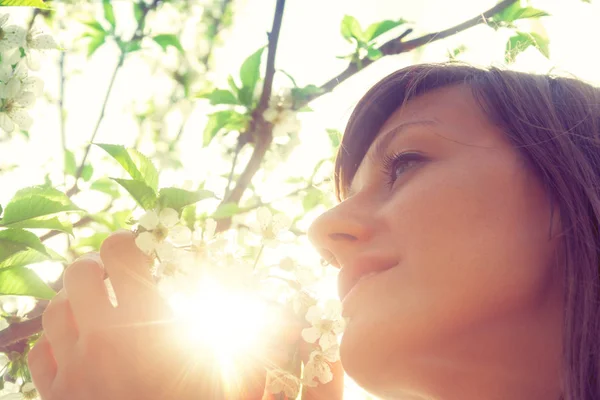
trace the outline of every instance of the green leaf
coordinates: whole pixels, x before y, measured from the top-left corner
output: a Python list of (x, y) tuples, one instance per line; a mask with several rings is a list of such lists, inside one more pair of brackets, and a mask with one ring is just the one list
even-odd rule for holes
[(16, 253), (6, 259), (0, 263), (0, 268), (19, 267), (41, 262), (49, 260), (63, 262), (67, 261), (59, 254), (47, 247), (46, 248), (46, 254), (41, 253), (38, 251), (33, 249), (29, 249), (22, 251)]
[(41, 299), (49, 300), (53, 298), (56, 293), (33, 271), (26, 267), (20, 267), (16, 268), (6, 268), (0, 270), (0, 295), (19, 295), (32, 296)]
[(341, 141), (342, 135), (340, 131), (335, 129), (326, 129), (327, 132), (331, 143), (333, 148), (337, 149), (339, 146)]
[(104, 17), (110, 24), (113, 28), (114, 29), (116, 25), (114, 10), (110, 0), (103, 0)]
[(403, 19), (397, 20), (386, 20), (376, 23), (371, 24), (366, 30), (364, 34), (365, 40), (368, 42), (373, 40), (379, 36), (401, 25), (406, 23), (407, 21)]
[(1, 204), (0, 207), (0, 216), (2, 216), (3, 208)]
[(185, 223), (188, 228), (193, 231), (195, 227), (194, 227), (196, 220), (196, 213), (197, 211), (196, 204), (190, 204), (192, 205), (185, 206), (182, 211), (181, 216), (182, 219)]
[(521, 7), (520, 2), (516, 2), (511, 5), (492, 17), (491, 19), (496, 22), (500, 22), (511, 23), (516, 20), (520, 19), (533, 18), (537, 18), (545, 16), (549, 16), (549, 14), (542, 10), (536, 9), (532, 7)]
[(141, 182), (156, 192), (158, 188), (158, 172), (150, 160), (144, 155), (135, 149), (131, 148), (126, 150), (125, 146), (109, 144), (95, 144), (103, 149), (122, 165), (123, 167), (135, 181)]
[(130, 193), (130, 194), (139, 205), (146, 210), (153, 209), (156, 205), (156, 199), (157, 201), (156, 193), (153, 189), (142, 182), (134, 180), (122, 179), (116, 178), (112, 178), (117, 182)]
[[(260, 77), (260, 67), (262, 55), (266, 47), (261, 47), (244, 61), (240, 69), (240, 77), (242, 84), (242, 88), (246, 88), (246, 91), (250, 93), (250, 97), (252, 97), (257, 83)], [(248, 102), (243, 103), (250, 106)]]
[(228, 78), (228, 83), (233, 93), (238, 94), (240, 89), (239, 88), (236, 83), (232, 75), (229, 75)]
[(291, 89), (291, 93), (294, 103), (302, 103), (311, 98), (318, 95), (322, 94), (325, 90), (315, 85), (311, 84), (301, 88), (297, 87)]
[(173, 187), (168, 188), (161, 188), (159, 192), (158, 203), (161, 208), (172, 208), (179, 212), (184, 207), (190, 205), (207, 198), (215, 198), (216, 196), (213, 192), (206, 190), (190, 191)]
[(117, 185), (114, 180), (107, 178), (100, 178), (92, 183), (90, 187), (91, 190), (95, 190), (106, 194), (112, 197), (119, 197), (120, 193)]
[(92, 29), (95, 33), (99, 33), (103, 36), (105, 36), (107, 32), (106, 31), (100, 22), (96, 20), (93, 20), (89, 21), (81, 21), (82, 23)]
[(45, 246), (41, 242), (39, 238), (34, 234), (28, 231), (20, 229), (11, 229), (0, 230), (0, 262), (19, 252), (30, 248), (38, 251), (44, 254), (47, 254)]
[(216, 89), (209, 93), (200, 94), (196, 97), (200, 98), (204, 98), (209, 99), (211, 105), (226, 104), (236, 105), (241, 103), (239, 102), (235, 94), (230, 91), (220, 89)]
[(48, 4), (47, 4), (42, 0), (0, 0), (0, 7), (5, 6), (23, 6), (49, 10), (51, 9)]
[(81, 237), (75, 242), (74, 247), (78, 248), (89, 247), (94, 251), (98, 251), (100, 249), (101, 245), (104, 241), (111, 233), (105, 232), (97, 232), (87, 237)]
[(64, 163), (65, 173), (70, 176), (75, 176), (77, 168), (76, 161), (74, 154), (72, 151), (66, 150), (64, 156)]
[(121, 210), (123, 211), (111, 212), (101, 212), (90, 215), (92, 219), (96, 222), (105, 226), (111, 231), (115, 231), (121, 229), (128, 229), (132, 224), (130, 223), (131, 215), (131, 210)]
[(10, 224), (10, 228), (31, 229), (48, 229), (61, 231), (69, 234), (73, 236), (72, 226), (71, 222), (67, 220), (62, 220), (55, 216), (53, 217), (49, 217), (45, 216), (45, 217), (34, 218), (23, 221)]
[(0, 221), (0, 226), (11, 226), (14, 224), (31, 219), (69, 211), (80, 211), (81, 209), (73, 204), (67, 195), (51, 187), (36, 186), (22, 189), (17, 192), (6, 206), (3, 217)]
[(221, 219), (230, 217), (236, 214), (241, 211), (240, 207), (235, 203), (231, 202), (220, 205), (210, 217), (214, 219)]
[(248, 117), (233, 110), (225, 110), (223, 111), (219, 111), (209, 115), (209, 119), (205, 128), (203, 135), (203, 146), (206, 147), (219, 132), (222, 129), (236, 130), (238, 131), (244, 129), (248, 120)]
[(98, 34), (96, 35), (91, 37), (90, 41), (88, 43), (88, 49), (87, 56), (88, 58), (92, 56), (95, 52), (105, 41), (105, 35), (103, 34)]
[(507, 43), (505, 53), (505, 59), (507, 63), (514, 61), (515, 57), (520, 53), (527, 49), (528, 47), (533, 46), (539, 50), (544, 56), (549, 57), (549, 46), (548, 48), (549, 40), (536, 33), (517, 32), (514, 36), (510, 37)]
[(184, 54), (184, 50), (179, 40), (175, 34), (160, 34), (153, 37), (153, 40), (159, 45), (160, 45), (164, 52), (169, 47), (167, 46), (172, 46), (177, 49), (180, 53)]
[(367, 52), (367, 57), (372, 60), (376, 60), (382, 57), (384, 55), (383, 54), (380, 50), (373, 47), (368, 47)]
[(348, 42), (352, 43), (353, 38), (358, 42), (364, 42), (368, 41), (365, 36), (359, 23), (354, 17), (349, 15), (345, 15), (341, 23), (341, 34)]
[[(143, 17), (144, 13), (144, 12), (141, 7), (145, 7), (145, 4), (143, 0), (138, 1), (140, 2), (134, 3), (133, 4), (133, 12), (136, 22), (140, 23)], [(143, 29), (143, 25), (141, 28)]]
[(304, 210), (304, 212), (308, 212), (314, 208), (320, 203), (323, 196), (323, 193), (316, 188), (312, 187), (308, 189), (302, 201), (302, 205)]
[(82, 169), (81, 178), (86, 182), (90, 180), (93, 174), (93, 168), (91, 164), (87, 164), (87, 162)]

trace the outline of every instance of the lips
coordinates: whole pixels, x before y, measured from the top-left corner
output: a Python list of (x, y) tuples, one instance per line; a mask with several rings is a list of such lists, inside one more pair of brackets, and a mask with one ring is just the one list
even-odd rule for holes
[(339, 297), (342, 301), (351, 290), (360, 280), (368, 275), (376, 274), (391, 268), (397, 265), (397, 261), (392, 261), (388, 259), (374, 258), (364, 258), (355, 260), (354, 263), (344, 264), (341, 269), (338, 276), (338, 293)]

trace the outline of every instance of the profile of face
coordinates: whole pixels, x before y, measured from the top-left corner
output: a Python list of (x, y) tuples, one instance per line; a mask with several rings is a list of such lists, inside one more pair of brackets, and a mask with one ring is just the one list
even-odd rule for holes
[[(552, 219), (550, 201), (539, 179), (527, 168), (504, 132), (490, 122), (467, 87), (455, 85), (433, 90), (412, 99), (387, 119), (357, 170), (346, 199), (316, 219), (309, 231), (309, 238), (318, 249), (332, 253), (341, 269), (379, 269), (378, 273), (359, 281), (343, 300), (344, 314), (349, 320), (340, 348), (343, 368), (357, 383), (376, 396), (397, 399), (558, 399), (560, 392), (560, 370), (562, 358), (563, 294), (562, 248), (560, 218), (556, 208)], [(375, 154), (378, 145), (384, 154)]]

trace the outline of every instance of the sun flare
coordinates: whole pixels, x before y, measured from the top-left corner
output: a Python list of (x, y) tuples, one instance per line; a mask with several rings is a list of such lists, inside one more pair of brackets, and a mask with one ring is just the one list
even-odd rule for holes
[(192, 347), (196, 344), (207, 345), (214, 350), (223, 368), (229, 369), (236, 358), (247, 354), (253, 349), (259, 345), (259, 341), (268, 324), (267, 304), (257, 296), (248, 292), (236, 291), (225, 287), (210, 277), (204, 277), (198, 284), (198, 289), (193, 295), (186, 295), (178, 293), (171, 296), (169, 302), (177, 317), (185, 319), (183, 336), (185, 340), (189, 340)]

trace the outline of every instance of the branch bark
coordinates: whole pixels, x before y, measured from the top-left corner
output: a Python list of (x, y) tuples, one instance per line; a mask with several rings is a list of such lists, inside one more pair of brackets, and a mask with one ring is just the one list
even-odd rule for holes
[[(519, 0), (504, 0), (488, 10), (460, 24), (444, 30), (430, 33), (414, 39), (406, 41), (402, 41), (407, 32), (381, 45), (379, 49), (384, 56), (395, 55), (408, 52), (424, 45), (440, 40), (458, 33), (481, 23), (485, 23), (487, 19), (502, 11)], [(330, 92), (336, 87), (359, 71), (357, 63), (350, 63), (346, 69), (341, 73), (320, 86), (321, 92), (307, 97), (303, 102), (299, 102), (295, 108), (300, 109), (322, 95)], [(361, 60), (362, 68), (363, 68), (375, 62), (376, 61), (365, 58)]]
[[(269, 37), (266, 71), (262, 92), (257, 108), (253, 111), (252, 118), (248, 131), (241, 135), (239, 139), (241, 143), (254, 142), (254, 147), (253, 152), (249, 161), (241, 175), (237, 181), (235, 186), (223, 199), (221, 204), (232, 202), (237, 204), (248, 187), (253, 177), (260, 168), (263, 159), (273, 140), (272, 128), (272, 124), (264, 120), (263, 115), (264, 111), (268, 108), (272, 91), (272, 87), (275, 70), (275, 60), (278, 42), (285, 4), (285, 0), (277, 0), (273, 24)], [(228, 229), (231, 223), (231, 218), (226, 218), (218, 221), (216, 232), (220, 232)]]
[[(263, 90), (259, 104), (253, 115), (253, 122), (245, 135), (253, 139), (255, 146), (250, 160), (229, 196), (225, 197), (222, 203), (231, 202), (238, 203), (250, 183), (252, 178), (259, 169), (266, 153), (272, 142), (272, 125), (265, 121), (261, 114), (267, 109), (272, 89), (273, 78), (275, 70), (274, 63), (285, 2), (285, 0), (278, 0), (272, 29), (269, 38), (267, 65)], [(517, 1), (518, 0), (504, 0), (485, 12), (460, 24), (445, 30), (428, 34), (415, 39), (404, 42), (401, 40), (406, 34), (385, 43), (379, 48), (384, 55), (390, 55), (403, 53), (432, 42), (452, 35), (483, 22)], [(29, 320), (14, 324), (4, 330), (0, 331), (0, 352), (6, 351), (8, 347), (41, 331), (41, 317), (36, 317)], [(357, 64), (350, 64), (342, 73), (322, 85), (323, 93), (309, 97), (301, 107), (324, 94), (331, 91), (342, 82), (358, 72)], [(231, 219), (223, 219), (219, 221), (218, 231), (226, 230), (231, 223)], [(80, 226), (91, 221), (90, 217), (85, 217), (73, 226)], [(55, 230), (41, 237), (47, 239), (57, 234)], [(362, 63), (363, 67), (375, 62), (366, 58)]]
[[(263, 120), (262, 114), (267, 107), (271, 93), (273, 76), (275, 71), (274, 66), (275, 53), (281, 22), (281, 15), (277, 15), (280, 7), (283, 12), (283, 2), (278, 1), (272, 32), (269, 36), (269, 52), (265, 77), (265, 84), (258, 107), (253, 113), (253, 119), (247, 132), (240, 136), (240, 146), (253, 141), (255, 146), (250, 159), (232, 191), (225, 195), (221, 204), (232, 202), (237, 204), (248, 187), (255, 173), (259, 170), (265, 155), (272, 142), (272, 125)], [(403, 42), (403, 38), (413, 30), (409, 29), (399, 36), (383, 44), (379, 49), (384, 56), (404, 53), (430, 43), (450, 36), (484, 22), (489, 18), (507, 8), (518, 0), (504, 0), (488, 10), (460, 24), (444, 30), (427, 34), (409, 41)], [(344, 71), (321, 86), (322, 92), (307, 97), (303, 102), (296, 104), (295, 108), (299, 109), (326, 93), (330, 92), (341, 83), (359, 71), (357, 63), (351, 63)], [(228, 229), (231, 225), (231, 218), (219, 219), (216, 232), (221, 232)], [(361, 62), (362, 68), (376, 62), (365, 57)]]

